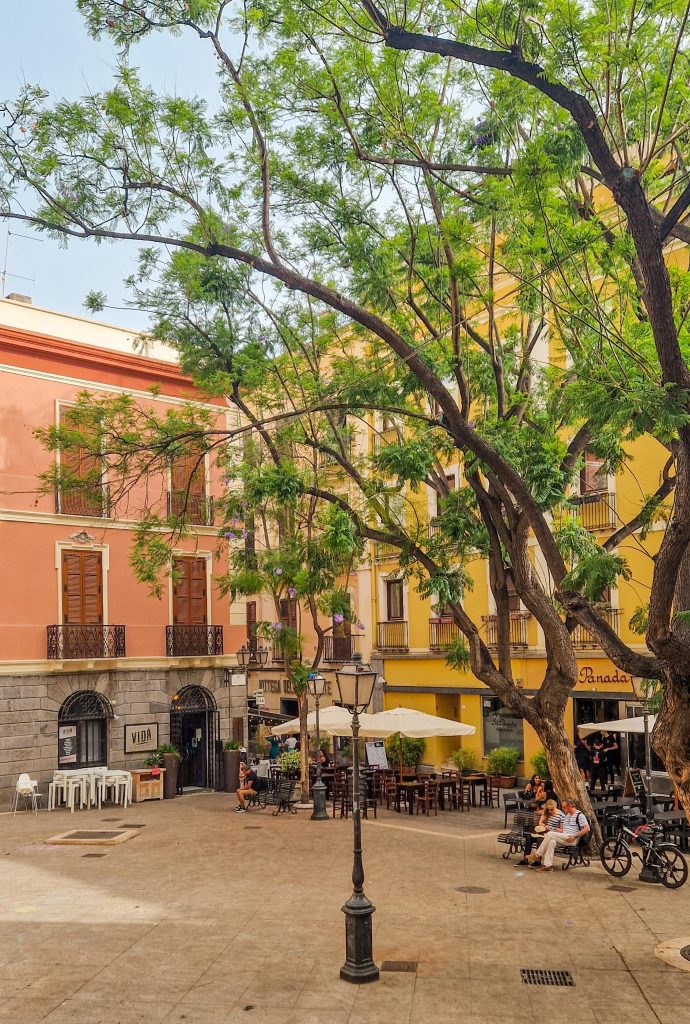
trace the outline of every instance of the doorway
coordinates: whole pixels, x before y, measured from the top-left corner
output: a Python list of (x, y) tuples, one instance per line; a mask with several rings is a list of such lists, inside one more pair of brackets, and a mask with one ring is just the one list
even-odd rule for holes
[(215, 788), (219, 775), (219, 726), (217, 705), (212, 693), (202, 686), (187, 686), (173, 696), (170, 711), (170, 730), (171, 742), (179, 749), (181, 758), (178, 775), (178, 790)]
[[(589, 722), (597, 722), (616, 721), (620, 716), (618, 699), (578, 697), (573, 698), (573, 712), (575, 730), (581, 724)], [(590, 738), (594, 736), (599, 736), (599, 734), (591, 734)]]

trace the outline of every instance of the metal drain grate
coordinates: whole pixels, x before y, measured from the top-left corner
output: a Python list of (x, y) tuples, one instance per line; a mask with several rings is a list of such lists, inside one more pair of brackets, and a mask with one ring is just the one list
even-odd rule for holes
[(415, 973), (417, 970), (417, 961), (383, 961), (381, 964), (380, 970), (384, 972), (411, 973)]
[(106, 822), (118, 822), (122, 820), (119, 818), (107, 817), (109, 818), (105, 818), (101, 819), (101, 821)]
[(254, 825), (255, 826), (248, 825), (244, 826), (244, 830), (261, 830), (262, 826)]
[(522, 968), (521, 973), (523, 984), (543, 986), (573, 987), (575, 983), (570, 972), (565, 970), (529, 969)]
[(141, 829), (147, 826), (144, 824), (122, 824), (120, 828), (127, 829)]
[(607, 886), (607, 890), (624, 893), (635, 891), (635, 887), (622, 885), (612, 885)]
[(67, 834), (64, 838), (76, 841), (85, 840), (111, 840), (117, 838), (122, 834), (120, 830), (116, 831), (84, 830), (76, 830)]
[(486, 888), (475, 886), (458, 886), (455, 891), (462, 892), (468, 894), (484, 894), (490, 892), (490, 890)]
[(102, 853), (88, 853), (81, 856), (84, 858), (101, 858), (106, 856), (106, 854)]

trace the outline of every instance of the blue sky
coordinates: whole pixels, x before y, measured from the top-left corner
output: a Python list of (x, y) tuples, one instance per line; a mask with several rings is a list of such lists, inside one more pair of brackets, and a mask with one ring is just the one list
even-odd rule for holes
[[(116, 57), (108, 41), (94, 42), (87, 34), (81, 17), (70, 0), (27, 0), (11, 3), (5, 1), (0, 39), (0, 98), (12, 98), (24, 82), (40, 84), (55, 97), (75, 96), (104, 87), (111, 79)], [(92, 289), (106, 293), (109, 306), (124, 306), (126, 295), (122, 280), (132, 269), (136, 255), (136, 243), (100, 244), (72, 241), (67, 249), (15, 222), (10, 226), (9, 273), (6, 290), (31, 294), (36, 305), (78, 315), (86, 315), (83, 305), (86, 294)], [(215, 63), (202, 42), (187, 35), (175, 39), (160, 36), (146, 40), (134, 50), (129, 61), (142, 70), (143, 78), (155, 87), (184, 95), (215, 95)], [(144, 327), (147, 318), (137, 311), (107, 308), (98, 318), (133, 328)], [(0, 220), (0, 274), (4, 264), (7, 224)]]

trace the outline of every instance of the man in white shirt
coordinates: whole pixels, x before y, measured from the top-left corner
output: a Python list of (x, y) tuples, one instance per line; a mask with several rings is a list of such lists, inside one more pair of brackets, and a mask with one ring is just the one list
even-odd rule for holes
[(294, 751), (297, 746), (298, 741), (296, 737), (292, 734), (290, 734), (285, 741), (285, 749), (288, 751)]
[(563, 798), (562, 805), (564, 815), (558, 830), (554, 831), (548, 831), (545, 835), (535, 854), (529, 855), (530, 866), (536, 867), (536, 861), (541, 860), (539, 870), (546, 871), (552, 870), (554, 857), (557, 846), (572, 846), (590, 831), (590, 827), (586, 817), (576, 806), (571, 798)]

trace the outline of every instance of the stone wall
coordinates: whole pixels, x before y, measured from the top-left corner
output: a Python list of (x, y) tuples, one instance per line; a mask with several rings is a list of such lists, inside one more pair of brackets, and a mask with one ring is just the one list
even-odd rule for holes
[(106, 697), (112, 706), (114, 717), (108, 722), (108, 766), (115, 768), (134, 768), (142, 766), (143, 754), (124, 754), (125, 725), (158, 723), (160, 744), (170, 740), (170, 709), (173, 695), (187, 686), (202, 686), (213, 694), (219, 713), (219, 734), (222, 741), (232, 737), (232, 718), (242, 718), (245, 710), (244, 688), (225, 685), (225, 674), (223, 668), (159, 669), (130, 669), (123, 667), (107, 671), (0, 677), (0, 808), (6, 809), (11, 801), (19, 773), (27, 772), (38, 781), (40, 790), (44, 795), (58, 765), (58, 713), (67, 696), (77, 691), (94, 690)]

